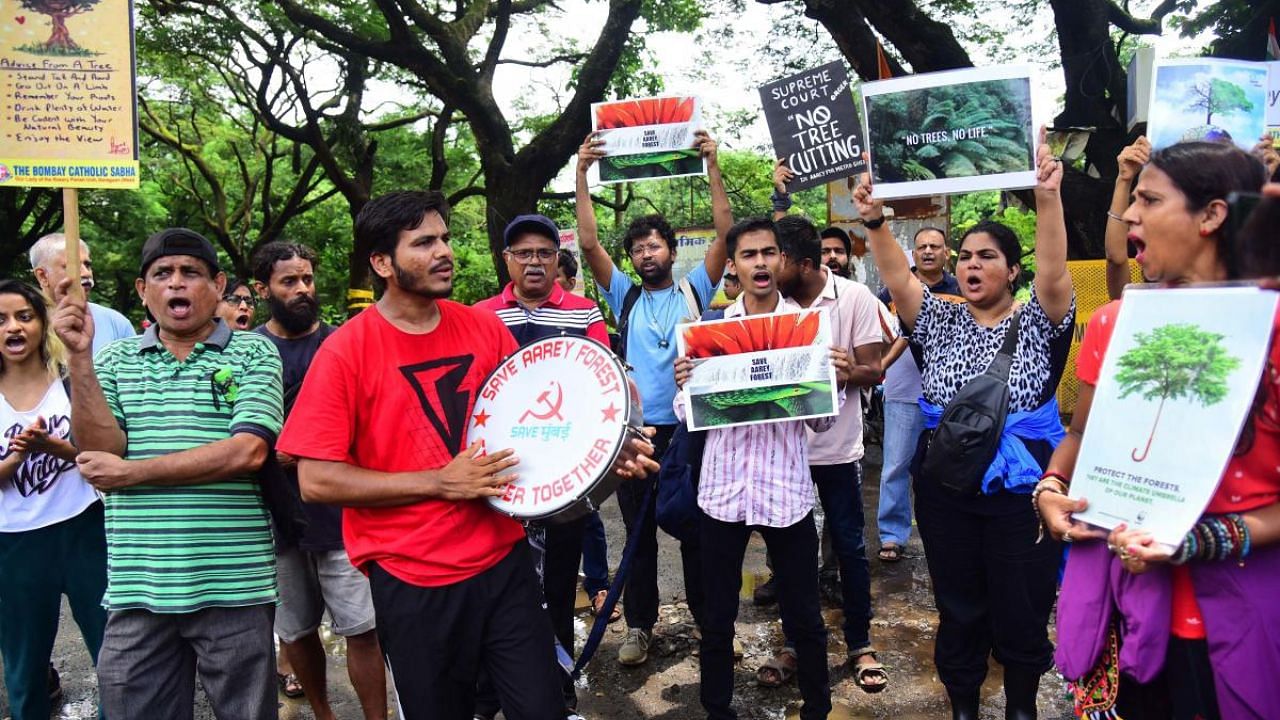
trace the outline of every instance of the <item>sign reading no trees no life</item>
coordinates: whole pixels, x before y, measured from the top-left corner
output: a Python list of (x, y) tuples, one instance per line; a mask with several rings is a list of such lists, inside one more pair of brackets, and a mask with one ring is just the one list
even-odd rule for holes
[(132, 5), (130, 0), (0, 0), (0, 153), (0, 184), (39, 187), (136, 189), (139, 181)]
[(864, 172), (862, 132), (847, 72), (842, 62), (837, 61), (764, 85), (759, 89), (765, 116), (772, 138), (776, 156), (785, 160), (796, 177), (786, 186), (790, 193)]
[(1033, 109), (1030, 66), (1012, 65), (924, 74), (867, 83), (861, 86), (876, 195), (883, 199), (962, 193), (983, 190), (1029, 188), (1035, 185)]

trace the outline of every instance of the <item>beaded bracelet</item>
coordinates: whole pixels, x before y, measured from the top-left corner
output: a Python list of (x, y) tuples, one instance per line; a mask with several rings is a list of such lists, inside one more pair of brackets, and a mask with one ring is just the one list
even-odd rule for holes
[(1249, 529), (1242, 516), (1236, 513), (1230, 513), (1226, 515), (1207, 517), (1198, 522), (1186, 536), (1170, 560), (1171, 564), (1181, 565), (1191, 560), (1206, 561), (1224, 561), (1234, 556), (1242, 566), (1251, 549), (1251, 537)]

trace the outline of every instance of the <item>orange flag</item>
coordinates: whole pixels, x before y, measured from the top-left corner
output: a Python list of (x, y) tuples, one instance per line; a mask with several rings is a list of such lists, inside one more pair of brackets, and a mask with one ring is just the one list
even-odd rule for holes
[(879, 79), (883, 80), (892, 77), (892, 73), (881, 43), (877, 39), (877, 58)]

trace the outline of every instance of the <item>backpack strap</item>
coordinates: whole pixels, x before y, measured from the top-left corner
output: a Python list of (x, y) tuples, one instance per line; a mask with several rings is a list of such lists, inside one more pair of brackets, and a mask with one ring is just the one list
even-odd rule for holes
[(703, 310), (701, 299), (687, 276), (682, 278), (678, 286), (679, 292), (683, 295), (688, 313), (687, 317), (692, 321), (700, 320)]
[(1002, 344), (986, 373), (994, 376), (1003, 381), (1007, 381), (1020, 332), (1020, 318), (1023, 308), (1019, 307), (1013, 313), (1010, 319), (1010, 324), (1005, 333)]
[(626, 359), (630, 315), (636, 303), (641, 296), (642, 288), (641, 284), (633, 284), (627, 291), (617, 318), (617, 330), (619, 338), (617, 355), (622, 359)]

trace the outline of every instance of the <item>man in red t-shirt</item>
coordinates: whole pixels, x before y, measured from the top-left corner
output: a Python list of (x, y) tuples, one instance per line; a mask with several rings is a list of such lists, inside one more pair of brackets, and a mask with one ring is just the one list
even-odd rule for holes
[[(507, 450), (483, 454), (478, 443), (464, 448), (467, 421), (478, 387), (517, 343), (494, 314), (448, 301), (453, 279), (447, 203), (439, 192), (393, 192), (367, 203), (355, 221), (356, 244), (371, 248), (370, 262), (384, 293), (378, 302), (338, 329), (318, 350), (277, 448), (299, 459), (299, 481), (305, 501), (344, 505), (343, 536), (351, 561), (369, 575), (380, 640), (406, 720), (472, 718), (477, 674), (482, 666), (490, 672), (508, 720), (563, 718), (564, 706), (552, 635), (521, 524), (489, 508), (484, 498), (500, 494), (518, 460)], [(624, 476), (657, 468), (651, 459), (631, 457), (620, 466)], [(630, 450), (653, 451), (644, 443), (632, 443)]]

